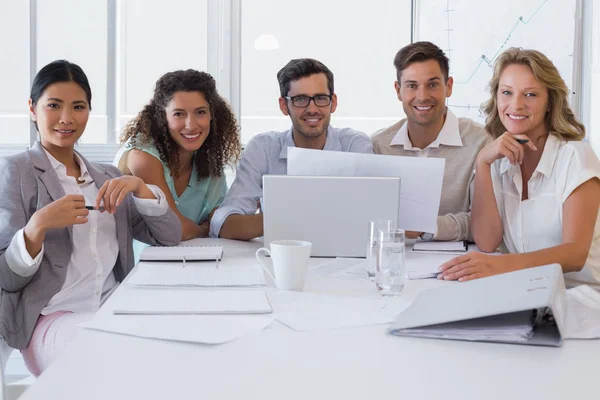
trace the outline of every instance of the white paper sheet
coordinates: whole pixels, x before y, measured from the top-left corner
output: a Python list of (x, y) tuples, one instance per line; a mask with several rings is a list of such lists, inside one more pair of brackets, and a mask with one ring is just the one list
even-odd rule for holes
[(307, 273), (311, 276), (321, 276), (346, 280), (368, 280), (366, 269), (366, 260), (363, 258), (345, 258), (339, 257), (310, 268)]
[[(476, 246), (471, 244), (467, 253), (461, 252), (457, 253), (441, 252), (429, 252), (405, 251), (406, 269), (406, 279), (412, 280), (415, 279), (421, 279), (436, 278), (439, 273), (438, 268), (444, 263), (456, 257), (470, 253), (480, 251)], [(489, 255), (501, 255), (501, 253), (489, 253)]]
[(235, 287), (264, 286), (266, 283), (262, 271), (253, 266), (233, 267), (195, 266), (189, 262), (186, 267), (176, 266), (167, 266), (163, 263), (140, 262), (135, 273), (128, 280), (128, 285), (139, 286), (169, 286), (173, 287), (184, 286), (215, 287)]
[(390, 306), (389, 301), (383, 298), (379, 299), (359, 298), (324, 295), (311, 293), (287, 291), (278, 291), (280, 292), (269, 293), (268, 296), (274, 309), (275, 319), (294, 330), (305, 331), (385, 324), (393, 322), (398, 312), (397, 306)]
[(196, 315), (177, 316), (169, 315), (125, 315), (99, 314), (92, 320), (80, 325), (85, 328), (146, 338), (206, 344), (221, 344), (258, 332), (267, 327), (273, 320), (272, 315), (238, 315), (234, 316)]
[(166, 289), (131, 288), (121, 293), (118, 305), (112, 309), (114, 314), (179, 315), (214, 314), (262, 314), (271, 313), (272, 309), (264, 291), (201, 290)]
[(565, 339), (587, 339), (600, 338), (600, 293), (586, 284), (566, 291), (567, 305), (565, 313), (565, 331), (563, 334)]
[(403, 229), (427, 232), (435, 232), (437, 228), (437, 218), (440, 202), (445, 160), (440, 158), (403, 157), (399, 156), (375, 155), (329, 151), (321, 151), (289, 147), (288, 152), (288, 160), (287, 171), (288, 175), (329, 176), (388, 177), (401, 177), (401, 186), (398, 227)]

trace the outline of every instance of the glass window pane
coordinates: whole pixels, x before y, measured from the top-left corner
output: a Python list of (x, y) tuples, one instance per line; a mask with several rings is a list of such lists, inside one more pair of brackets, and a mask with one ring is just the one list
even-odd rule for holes
[(107, 60), (107, 5), (105, 0), (59, 0), (47, 1), (37, 0), (37, 61), (36, 66), (38, 70), (47, 64), (58, 59), (65, 59), (79, 65), (87, 75), (92, 91), (92, 109), (86, 130), (80, 140), (82, 144), (99, 143), (106, 143), (107, 139)]
[(29, 2), (23, 1), (0, 2), (0, 49), (2, 49), (2, 60), (0, 64), (0, 85), (2, 92), (0, 99), (0, 144), (29, 144), (29, 126), (30, 128), (28, 107), (29, 87), (29, 43), (30, 39), (29, 30)]
[(486, 123), (479, 109), (481, 104), (489, 99), (488, 85), (493, 73), (492, 65), (502, 51), (512, 46), (540, 50), (553, 61), (568, 86), (572, 86), (573, 50), (576, 0), (565, 0), (558, 2), (525, 2), (518, 0), (507, 0), (500, 2), (469, 0), (448, 3), (435, 0), (420, 0), (418, 3), (416, 21), (416, 39), (432, 41), (445, 51), (450, 60), (450, 72), (454, 80), (453, 92), (448, 102), (451, 110), (458, 116), (469, 117), (481, 123)]
[(167, 2), (151, 2), (143, 0), (129, 0), (122, 5), (121, 31), (119, 45), (120, 82), (118, 87), (119, 107), (119, 124), (121, 128), (140, 111), (143, 106), (150, 100), (156, 80), (166, 72), (188, 68), (207, 71), (207, 0), (171, 0)]
[[(300, 7), (292, 7), (288, 2), (277, 0), (256, 0), (242, 3), (242, 42), (241, 113), (242, 139), (245, 144), (255, 134), (271, 130), (283, 130), (290, 127), (289, 118), (282, 115), (278, 107), (279, 89), (275, 73), (291, 59), (309, 57), (321, 61), (331, 69), (335, 77), (335, 91), (338, 96), (338, 108), (332, 116), (332, 125), (340, 127), (349, 127), (363, 131), (368, 134), (392, 124), (403, 117), (402, 108), (396, 97), (393, 85), (395, 78), (393, 59), (399, 49), (410, 42), (410, 22), (411, 10), (409, 1), (370, 2), (368, 7), (352, 7), (348, 2), (340, 0), (325, 1), (319, 0), (305, 0)], [(344, 17), (340, 17), (340, 9), (344, 9)]]

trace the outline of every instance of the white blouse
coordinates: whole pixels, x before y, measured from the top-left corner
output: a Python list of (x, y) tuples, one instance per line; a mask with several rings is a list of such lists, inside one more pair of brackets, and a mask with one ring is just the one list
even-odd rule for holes
[[(572, 192), (580, 185), (593, 178), (600, 178), (600, 162), (589, 143), (576, 141), (565, 142), (554, 134), (550, 134), (547, 140), (539, 163), (528, 183), (528, 199), (522, 202), (522, 177), (519, 165), (511, 165), (507, 157), (496, 161), (492, 165), (491, 173), (498, 209), (503, 225), (503, 239), (506, 247), (510, 253), (521, 253), (532, 252), (562, 244), (562, 228), (563, 204)], [(568, 273), (564, 275), (567, 288), (582, 284), (588, 284), (600, 290), (600, 212), (595, 225), (592, 243), (584, 268), (580, 271)]]
[[(67, 267), (65, 282), (59, 292), (52, 297), (41, 313), (47, 315), (57, 311), (86, 312), (95, 312), (117, 286), (113, 271), (119, 251), (114, 215), (105, 212), (89, 211), (87, 223), (73, 225), (73, 251)], [(46, 151), (49, 160), (57, 175), (65, 194), (76, 194), (83, 195), (87, 205), (94, 205), (99, 190), (81, 158), (75, 152), (75, 158), (81, 170), (80, 183), (73, 177), (67, 175), (66, 167)], [(16, 273), (22, 276), (32, 276), (40, 266), (44, 251), (44, 245), (36, 257), (32, 258), (26, 250), (23, 229), (20, 229), (15, 235), (6, 253), (8, 266)], [(168, 211), (168, 204), (161, 190), (154, 185), (147, 185), (157, 199), (141, 199), (133, 196), (134, 205), (141, 214), (155, 216), (162, 215)]]

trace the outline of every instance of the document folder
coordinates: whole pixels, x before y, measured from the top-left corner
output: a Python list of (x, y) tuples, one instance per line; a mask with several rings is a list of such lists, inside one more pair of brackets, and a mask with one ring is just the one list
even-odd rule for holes
[(392, 335), (461, 340), (497, 342), (535, 345), (558, 346), (562, 345), (563, 329), (565, 321), (566, 293), (562, 269), (558, 264), (544, 266), (512, 272), (462, 283), (456, 283), (425, 291), (404, 311), (400, 314), (388, 330)]

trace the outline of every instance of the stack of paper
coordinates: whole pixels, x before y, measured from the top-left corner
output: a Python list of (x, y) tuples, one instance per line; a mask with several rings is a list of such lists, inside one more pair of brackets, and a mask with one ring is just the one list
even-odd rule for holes
[(530, 310), (520, 312), (466, 320), (461, 321), (415, 328), (405, 329), (396, 329), (392, 326), (390, 329), (390, 333), (395, 335), (404, 336), (475, 341), (510, 342), (508, 343), (521, 342), (525, 342), (533, 336), (533, 327)]
[(140, 262), (136, 271), (128, 280), (128, 284), (136, 286), (169, 286), (174, 287), (178, 286), (223, 287), (239, 287), (262, 286), (266, 285), (263, 272), (254, 267), (223, 267), (219, 268), (190, 266), (182, 267), (170, 267), (155, 263)]
[[(406, 279), (421, 279), (436, 278), (439, 273), (439, 267), (443, 264), (463, 254), (460, 253), (419, 251), (405, 251), (406, 271)], [(468, 253), (479, 251), (479, 249), (474, 245), (470, 245)], [(489, 253), (489, 255), (500, 255), (500, 253)], [(450, 242), (441, 242), (445, 244)]]
[(410, 251), (405, 251), (406, 275), (406, 279), (419, 279), (436, 278), (439, 273), (439, 267), (444, 263), (457, 256), (456, 255), (444, 254), (440, 254), (422, 253)]
[(267, 314), (272, 312), (271, 304), (263, 291), (221, 291), (150, 289), (131, 289), (121, 294), (119, 305), (113, 309), (113, 314), (162, 315), (186, 315), (209, 314)]

